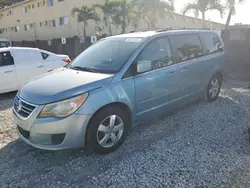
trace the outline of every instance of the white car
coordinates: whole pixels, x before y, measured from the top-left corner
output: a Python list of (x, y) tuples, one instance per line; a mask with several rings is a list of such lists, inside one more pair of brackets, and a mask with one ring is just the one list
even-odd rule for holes
[(28, 81), (40, 75), (66, 65), (71, 62), (70, 58), (66, 55), (58, 55), (47, 51), (41, 50), (37, 48), (12, 47), (11, 47), (6, 48), (0, 48), (0, 93), (4, 93), (18, 90), (20, 87)]

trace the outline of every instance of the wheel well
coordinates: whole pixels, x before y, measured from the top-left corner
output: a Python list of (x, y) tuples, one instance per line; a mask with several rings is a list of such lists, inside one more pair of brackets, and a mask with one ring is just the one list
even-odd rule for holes
[(219, 76), (221, 79), (222, 81), (223, 77), (223, 74), (219, 71), (215, 73), (214, 76)]
[(119, 102), (113, 102), (115, 103), (111, 103), (104, 106), (98, 109), (93, 115), (90, 120), (88, 124), (90, 124), (90, 123), (95, 116), (97, 114), (102, 110), (108, 107), (113, 106), (117, 106), (121, 108), (121, 110), (123, 110), (128, 116), (130, 124), (129, 123), (130, 128), (129, 126), (128, 130), (131, 131), (132, 119), (132, 113), (129, 107), (125, 103)]

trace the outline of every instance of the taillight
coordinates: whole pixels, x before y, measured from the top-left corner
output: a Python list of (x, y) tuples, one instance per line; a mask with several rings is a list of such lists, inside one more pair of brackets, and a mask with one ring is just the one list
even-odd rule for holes
[(71, 63), (71, 59), (69, 58), (64, 58), (63, 61), (67, 63)]

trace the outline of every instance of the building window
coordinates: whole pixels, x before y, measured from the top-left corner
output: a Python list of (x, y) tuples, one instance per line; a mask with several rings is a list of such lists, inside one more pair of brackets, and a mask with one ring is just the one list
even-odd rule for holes
[(13, 16), (17, 15), (16, 14), (16, 12), (15, 8), (12, 12)]
[(54, 5), (53, 0), (47, 0), (47, 6), (50, 7)]
[(24, 26), (24, 30), (26, 31), (30, 30), (30, 26), (31, 25), (27, 24), (25, 25)]
[(28, 11), (28, 7), (24, 7), (23, 10), (24, 13), (27, 13)]
[(48, 21), (46, 21), (48, 20), (44, 21), (44, 26), (47, 26), (48, 25)]
[(68, 23), (68, 17), (66, 16), (62, 17), (60, 17), (59, 20), (60, 25), (67, 25)]
[(50, 29), (52, 27), (56, 27), (56, 23), (55, 20), (51, 20), (50, 19), (49, 24)]
[(15, 28), (15, 32), (18, 32), (20, 30), (19, 26), (16, 26)]

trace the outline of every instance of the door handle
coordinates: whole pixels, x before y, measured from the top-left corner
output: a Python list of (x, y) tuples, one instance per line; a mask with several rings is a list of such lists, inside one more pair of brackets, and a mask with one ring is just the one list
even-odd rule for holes
[(39, 65), (41, 66), (37, 66), (37, 68), (44, 68), (46, 66), (43, 65)]
[(14, 72), (11, 70), (7, 71), (5, 71), (4, 74), (9, 74)]
[(168, 73), (170, 75), (174, 75), (176, 72), (177, 71), (172, 71)]

